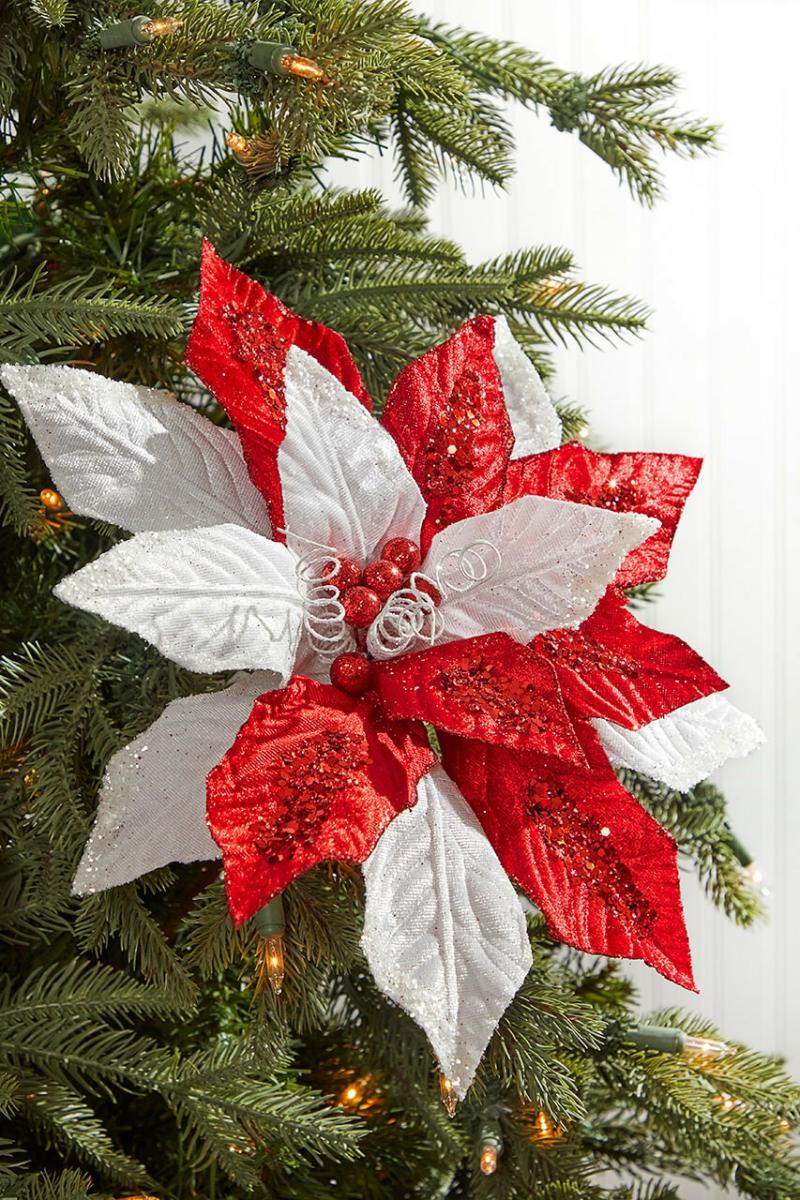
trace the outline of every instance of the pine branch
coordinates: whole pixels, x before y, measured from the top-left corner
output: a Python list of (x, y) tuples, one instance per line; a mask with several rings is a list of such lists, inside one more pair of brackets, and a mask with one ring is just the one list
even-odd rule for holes
[(722, 793), (707, 780), (685, 793), (674, 792), (665, 785), (634, 772), (624, 771), (621, 775), (623, 783), (675, 838), (681, 851), (690, 858), (710, 899), (738, 924), (747, 927), (764, 916), (764, 907), (760, 896), (743, 875), (742, 866), (731, 844), (726, 804)]
[(140, 299), (120, 289), (114, 289), (107, 283), (93, 284), (91, 276), (68, 280), (47, 288), (39, 288), (45, 274), (43, 267), (28, 281), (18, 285), (13, 272), (0, 293), (0, 357), (8, 361), (30, 361), (35, 359), (35, 348), (42, 343), (54, 346), (82, 345), (103, 339), (136, 332), (158, 338), (169, 338), (183, 329), (183, 310), (178, 306), (164, 299)]

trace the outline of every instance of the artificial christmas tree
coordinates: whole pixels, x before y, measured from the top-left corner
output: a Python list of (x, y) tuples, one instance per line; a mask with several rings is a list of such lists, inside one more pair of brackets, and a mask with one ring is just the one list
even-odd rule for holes
[[(320, 1196), (672, 1196), (672, 1175), (713, 1180), (758, 1197), (800, 1195), (791, 1133), (800, 1094), (774, 1061), (723, 1041), (702, 1021), (671, 1011), (640, 1022), (621, 967), (567, 948), (642, 957), (691, 984), (670, 833), (729, 915), (748, 924), (760, 907), (718, 790), (700, 779), (721, 760), (758, 744), (758, 728), (718, 695), (724, 683), (682, 643), (646, 628), (628, 609), (666, 569), (669, 545), (699, 464), (673, 455), (599, 455), (574, 440), (584, 416), (548, 399), (548, 340), (641, 329), (643, 307), (574, 278), (569, 253), (544, 247), (471, 268), (455, 245), (426, 234), (422, 209), (443, 169), (502, 183), (512, 150), (498, 100), (512, 98), (546, 111), (557, 128), (573, 131), (648, 203), (658, 195), (657, 152), (697, 153), (713, 144), (714, 128), (672, 115), (673, 74), (639, 67), (577, 78), (516, 47), (433, 26), (396, 1), (292, 0), (269, 9), (196, 3), (140, 16), (120, 5), (12, 4), (4, 27), (3, 383), (4, 644), (2, 1105), (8, 1120), (2, 1187), (14, 1197), (104, 1194)], [(323, 190), (316, 169), (367, 144), (392, 145), (412, 208), (391, 214), (376, 194)], [(211, 151), (181, 149), (199, 121), (211, 123)], [(537, 901), (526, 918), (503, 868)], [(204, 293), (193, 311), (204, 236)], [(207, 828), (200, 784), (210, 771)]]

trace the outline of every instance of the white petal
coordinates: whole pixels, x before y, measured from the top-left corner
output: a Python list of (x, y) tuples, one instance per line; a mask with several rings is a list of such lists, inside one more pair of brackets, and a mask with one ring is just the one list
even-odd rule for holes
[[(285, 525), (290, 534), (329, 546), (362, 564), (373, 558), (385, 539), (402, 535), (418, 541), (425, 510), (425, 503), (392, 438), (352, 394), (313, 357), (293, 345), (288, 352), (285, 375), (286, 432), (278, 453), (278, 465), (283, 495)], [(289, 544), (302, 555), (305, 543), (288, 538)]]
[(209, 831), (205, 819), (206, 776), (232, 744), (258, 696), (276, 686), (277, 676), (262, 672), (241, 675), (226, 691), (177, 699), (168, 704), (158, 720), (109, 760), (101, 789), (96, 820), (73, 882), (73, 894), (83, 895), (118, 886), (169, 863), (216, 859), (221, 854)]
[(515, 439), (511, 457), (513, 459), (555, 448), (561, 444), (562, 428), (560, 418), (535, 367), (512, 334), (505, 317), (495, 317), (494, 359), (500, 374), (507, 409)]
[(577, 625), (590, 615), (627, 553), (654, 533), (660, 522), (641, 514), (623, 513), (541, 497), (523, 497), (493, 512), (467, 518), (436, 534), (421, 572), (436, 582), (444, 598), (440, 609), (444, 629), (437, 640), (446, 641), (504, 631), (525, 643), (546, 630)]
[(61, 600), (102, 616), (148, 640), (167, 657), (190, 670), (204, 672), (240, 669), (261, 669), (277, 672), (284, 683), (291, 672), (302, 623), (302, 609), (295, 576), (296, 558), (290, 550), (238, 525), (223, 525), (197, 530), (143, 533), (121, 543), (62, 582), (53, 590)]
[(764, 734), (752, 718), (734, 707), (723, 695), (716, 693), (690, 703), (636, 731), (630, 731), (603, 719), (592, 720), (600, 740), (611, 762), (618, 767), (626, 767), (658, 780), (679, 791), (687, 791), (730, 758), (745, 756), (764, 742)]
[(417, 804), (394, 818), (363, 867), (366, 884), (365, 924), (362, 945), (379, 989), (405, 1009), (427, 1034), (441, 1067), (460, 1099), (464, 1097), (499, 1019), (523, 981), (532, 963), (524, 915), (511, 883), (469, 806), (441, 767), (437, 766), (419, 782)]
[(268, 534), (269, 524), (264, 502), (248, 475), (237, 436), (162, 392), (108, 379), (91, 372), (63, 366), (5, 366), (0, 372), (4, 383), (16, 399), (47, 464), (54, 482), (72, 512), (109, 521), (131, 531), (190, 528), (234, 522)]

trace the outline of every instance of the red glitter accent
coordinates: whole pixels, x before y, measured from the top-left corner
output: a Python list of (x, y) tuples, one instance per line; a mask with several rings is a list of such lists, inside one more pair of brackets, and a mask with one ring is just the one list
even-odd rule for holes
[(503, 397), (499, 373), (493, 358), (494, 318), (483, 316), (466, 321), (452, 338), (407, 366), (398, 376), (390, 392), (383, 419), (429, 506), (422, 534), (422, 548), (425, 553), (435, 532), (452, 522), (494, 509), (501, 501), (506, 467), (514, 440)]
[(628, 728), (636, 729), (688, 703), (722, 689), (727, 685), (709, 665), (682, 640), (645, 626), (627, 609), (624, 596), (611, 588), (602, 599), (591, 616), (576, 630), (559, 630), (539, 635), (531, 644), (531, 649), (546, 659), (556, 670), (561, 690), (569, 710), (575, 718), (603, 718)]
[(579, 763), (585, 762), (583, 753), (561, 698), (553, 668), (505, 634), (492, 634), (448, 644), (374, 665), (373, 676), (384, 710), (397, 719), (421, 719), (450, 732), (519, 748), (534, 749)]
[(351, 559), (341, 558), (337, 567), (331, 562), (322, 571), (324, 582), (334, 586), (343, 591), (356, 585), (360, 582), (362, 573), (358, 563)]
[(670, 980), (693, 989), (689, 947), (682, 912), (676, 846), (672, 838), (619, 783), (590, 726), (577, 726), (587, 765), (578, 767), (541, 754), (516, 750), (440, 733), (443, 763), (476, 814), (506, 871), (520, 884), (543, 913), (553, 936), (582, 950), (597, 954), (643, 959)]
[(574, 629), (563, 628), (540, 635), (535, 641), (535, 650), (560, 667), (567, 667), (576, 672), (585, 673), (592, 671), (605, 672), (613, 671), (634, 679), (639, 673), (638, 663), (628, 656), (614, 651), (592, 639), (582, 628)]
[(297, 876), (316, 863), (329, 860), (364, 861), (391, 818), (415, 801), (417, 781), (435, 760), (422, 730), (411, 726), (397, 727), (376, 711), (370, 701), (302, 677), (294, 677), (286, 688), (261, 695), (229, 751), (207, 777), (207, 815), (210, 829), (222, 851), (229, 908), (238, 925), (245, 921)]
[(385, 600), (402, 586), (404, 579), (404, 574), (400, 567), (394, 563), (380, 558), (366, 566), (363, 574), (364, 584), (378, 595), (380, 599)]
[(623, 512), (634, 511), (658, 518), (662, 527), (627, 555), (616, 577), (617, 587), (631, 586), (663, 578), (666, 572), (672, 540), (685, 503), (695, 483), (702, 464), (701, 460), (680, 455), (651, 453), (630, 453), (604, 454), (593, 451), (578, 442), (572, 442), (553, 450), (510, 461), (502, 501), (507, 504), (525, 495), (539, 495)]
[(421, 561), (421, 552), (419, 547), (413, 540), (403, 537), (398, 537), (389, 540), (384, 546), (381, 552), (381, 558), (393, 563), (406, 575), (417, 569)]
[(646, 936), (651, 934), (658, 914), (636, 885), (630, 870), (622, 859), (609, 834), (605, 836), (600, 830), (609, 828), (591, 815), (581, 813), (576, 805), (572, 805), (563, 788), (550, 785), (543, 779), (531, 779), (526, 784), (523, 803), (527, 817), (536, 823), (539, 833), (553, 853), (562, 859), (571, 876), (595, 889), (604, 903), (623, 921), (636, 922), (640, 933)]
[(275, 538), (284, 540), (283, 500), (276, 455), (286, 430), (284, 379), (287, 352), (294, 345), (312, 356), (370, 409), (371, 402), (344, 339), (324, 326), (301, 318), (258, 283), (223, 260), (208, 241), (203, 242), (200, 305), (186, 348), (186, 364), (200, 377), (227, 412), (239, 435), (250, 475), (265, 499)]
[(356, 653), (345, 653), (338, 656), (331, 664), (330, 675), (332, 684), (351, 695), (358, 695), (364, 693), (369, 688), (372, 668), (370, 662), (365, 655)]
[(361, 585), (357, 585), (346, 590), (341, 596), (341, 600), (344, 610), (344, 618), (347, 623), (358, 628), (364, 628), (371, 624), (380, 612), (382, 605), (381, 599), (375, 591)]
[(368, 760), (365, 741), (342, 730), (324, 731), (301, 742), (288, 751), (271, 778), (271, 805), (269, 816), (258, 816), (251, 825), (249, 831), (254, 846), (270, 864), (281, 863), (311, 850), (330, 813), (330, 807), (337, 795), (353, 785), (354, 773), (362, 770)]

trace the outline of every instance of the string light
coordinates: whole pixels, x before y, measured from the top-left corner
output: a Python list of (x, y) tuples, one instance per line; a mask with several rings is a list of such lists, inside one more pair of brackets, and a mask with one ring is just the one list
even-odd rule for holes
[(310, 82), (329, 83), (325, 71), (312, 59), (297, 53), (293, 47), (274, 42), (256, 41), (250, 46), (247, 56), (247, 61), (254, 69), (272, 74), (299, 78)]
[(226, 143), (229, 149), (237, 156), (243, 156), (247, 154), (250, 148), (250, 141), (237, 131), (231, 131), (226, 134)]
[(458, 1100), (451, 1080), (441, 1072), (439, 1078), (440, 1097), (448, 1115), (451, 1119), (455, 1116)]
[(256, 987), (256, 994), (261, 993), (267, 980), (275, 995), (280, 995), (285, 977), (284, 939), (285, 921), (282, 898), (279, 893), (253, 916), (253, 923), (262, 940), (258, 948), (259, 969)]
[(481, 1148), (479, 1164), (481, 1172), (486, 1176), (490, 1176), (496, 1172), (498, 1159), (498, 1152), (496, 1147), (492, 1144), (485, 1144)]
[(496, 1121), (485, 1121), (481, 1128), (480, 1137), (479, 1169), (486, 1176), (493, 1175), (497, 1169), (499, 1156), (502, 1152), (503, 1144), (499, 1126)]
[(142, 32), (150, 39), (154, 39), (160, 37), (169, 36), (175, 33), (182, 27), (184, 23), (182, 19), (171, 17), (156, 17), (148, 20), (142, 27)]
[(36, 768), (31, 768), (23, 777), (23, 782), (27, 788), (31, 788), (36, 784), (37, 776)]
[(535, 1142), (540, 1142), (551, 1141), (559, 1139), (562, 1135), (561, 1131), (544, 1110), (540, 1110), (533, 1121), (533, 1131), (530, 1138)]
[(98, 36), (101, 47), (106, 50), (146, 45), (158, 38), (170, 36), (183, 26), (183, 20), (171, 17), (154, 17), (140, 15), (124, 21), (119, 22), (99, 31)]
[(49, 488), (42, 488), (38, 496), (45, 508), (51, 511), (58, 511), (64, 508), (64, 502), (62, 497), (55, 489)]
[(681, 1053), (684, 1058), (690, 1060), (696, 1065), (702, 1067), (730, 1056), (734, 1053), (734, 1048), (723, 1041), (692, 1035), (685, 1035)]

